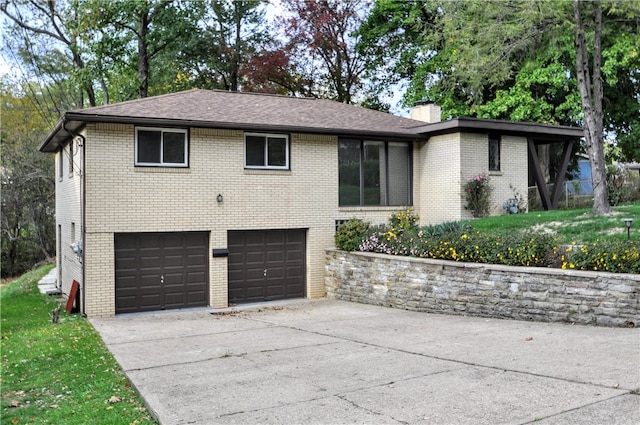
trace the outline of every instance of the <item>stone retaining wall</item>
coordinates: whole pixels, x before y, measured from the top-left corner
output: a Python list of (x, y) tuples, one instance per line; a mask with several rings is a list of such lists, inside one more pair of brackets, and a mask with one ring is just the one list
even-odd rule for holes
[(640, 274), (620, 274), (526, 267), (514, 267), (386, 255), (382, 254), (328, 250), (327, 255), (325, 283), (328, 298), (425, 312), (453, 314), (552, 322), (566, 322), (612, 326), (640, 326)]

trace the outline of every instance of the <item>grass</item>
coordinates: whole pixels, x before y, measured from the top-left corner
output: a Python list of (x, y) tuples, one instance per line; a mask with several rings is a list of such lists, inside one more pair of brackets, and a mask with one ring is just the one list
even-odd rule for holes
[(53, 267), (49, 265), (30, 272), (0, 288), (2, 334), (1, 385), (1, 424), (156, 424), (115, 360), (89, 322), (78, 315), (68, 315), (62, 306), (58, 324), (51, 324), (50, 311), (62, 303), (60, 299), (40, 294), (37, 288), (37, 281)]
[(554, 234), (562, 245), (575, 243), (579, 244), (590, 243), (604, 239), (614, 239), (627, 240), (627, 231), (622, 219), (628, 217), (634, 219), (631, 231), (631, 239), (638, 239), (640, 235), (640, 202), (635, 203), (614, 207), (613, 213), (605, 216), (593, 216), (590, 208), (571, 210), (543, 211), (536, 211), (524, 214), (504, 215), (473, 220), (471, 224), (477, 231), (529, 231), (533, 233), (545, 232)]

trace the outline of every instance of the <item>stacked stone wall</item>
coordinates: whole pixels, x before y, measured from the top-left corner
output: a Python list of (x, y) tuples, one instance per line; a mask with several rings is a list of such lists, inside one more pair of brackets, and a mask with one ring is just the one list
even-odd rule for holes
[(384, 255), (369, 253), (352, 253), (328, 249), (325, 280), (327, 295), (330, 298), (416, 311), (550, 322), (564, 322), (610, 326), (640, 326), (640, 275), (577, 271), (526, 267), (514, 267)]

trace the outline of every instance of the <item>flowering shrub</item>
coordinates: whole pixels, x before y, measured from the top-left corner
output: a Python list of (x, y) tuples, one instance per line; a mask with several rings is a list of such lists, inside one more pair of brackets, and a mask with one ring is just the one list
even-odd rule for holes
[(579, 246), (576, 250), (569, 246), (562, 255), (562, 269), (570, 269), (600, 271), (605, 271), (617, 273), (640, 273), (640, 241), (625, 241), (617, 240), (602, 240), (586, 245)]
[(489, 177), (484, 171), (478, 175), (467, 180), (463, 187), (466, 203), (465, 208), (472, 212), (473, 217), (484, 217), (489, 215), (490, 207), (490, 197), (492, 189), (489, 181)]
[(468, 262), (537, 267), (560, 267), (567, 269), (606, 271), (620, 273), (640, 273), (640, 241), (625, 241), (617, 240), (601, 241), (575, 249), (557, 250), (558, 242), (554, 236), (547, 234), (533, 234), (522, 232), (475, 232), (467, 222), (451, 222), (433, 226), (417, 227), (417, 218), (409, 211), (404, 211), (391, 216), (389, 224), (376, 226), (353, 219), (341, 226), (336, 234), (336, 246), (341, 249), (388, 254)]
[(425, 237), (423, 232), (419, 232), (420, 243), (416, 247), (415, 256), (469, 262), (500, 264), (507, 265), (541, 267), (547, 266), (552, 263), (556, 242), (552, 236), (543, 234), (530, 235), (522, 233), (496, 234), (481, 233), (476, 231), (464, 233), (449, 233), (440, 237), (430, 238)]
[(389, 219), (389, 223), (392, 228), (395, 229), (409, 230), (417, 228), (419, 219), (419, 216), (415, 215), (410, 209), (406, 209), (397, 213), (392, 214)]

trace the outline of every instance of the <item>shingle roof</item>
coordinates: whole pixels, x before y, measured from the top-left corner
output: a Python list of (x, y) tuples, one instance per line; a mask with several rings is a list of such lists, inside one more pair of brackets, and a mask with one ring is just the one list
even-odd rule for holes
[(66, 130), (75, 131), (87, 122), (113, 122), (152, 125), (177, 125), (269, 131), (310, 132), (315, 133), (372, 136), (415, 139), (419, 136), (412, 129), (425, 124), (418, 121), (360, 107), (322, 99), (292, 97), (277, 95), (197, 89), (67, 112), (63, 118), (41, 146), (42, 151), (52, 151), (52, 145), (57, 145), (70, 135)]
[(517, 123), (505, 121), (462, 118), (430, 124), (356, 106), (323, 99), (301, 98), (267, 94), (196, 89), (192, 90), (95, 107), (66, 112), (40, 146), (42, 152), (54, 152), (86, 123), (97, 122), (125, 123), (143, 125), (237, 129), (252, 131), (332, 134), (345, 136), (413, 140), (426, 140), (433, 135), (459, 131), (480, 132), (496, 131), (530, 135), (537, 137), (581, 138), (582, 130), (574, 127), (551, 126), (529, 123)]

